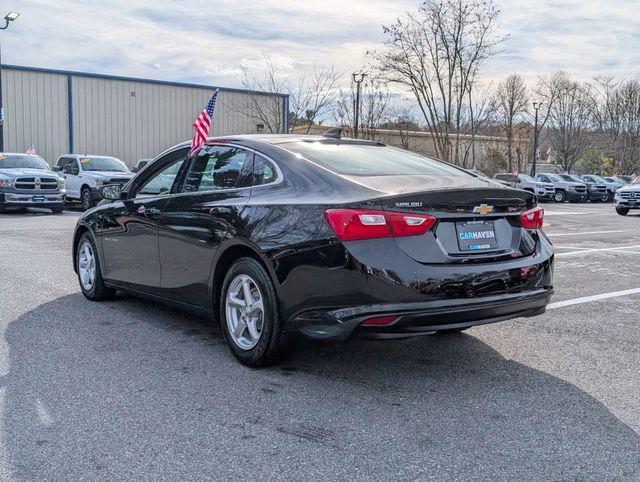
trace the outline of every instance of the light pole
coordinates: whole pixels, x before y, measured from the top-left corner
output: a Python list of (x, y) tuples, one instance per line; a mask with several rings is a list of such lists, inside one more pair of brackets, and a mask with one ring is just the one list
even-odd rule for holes
[(361, 85), (365, 78), (367, 74), (361, 71), (352, 74), (353, 81), (356, 83), (356, 96), (354, 108), (355, 115), (354, 134), (354, 138), (358, 139), (359, 121), (360, 107), (360, 103)]
[[(0, 43), (0, 152), (4, 152), (4, 112), (2, 96), (2, 70), (1, 47), (1, 41)], [(5, 24), (0, 30), (4, 30), (8, 28), (10, 22), (14, 21), (21, 15), (17, 12), (13, 11), (4, 16)]]
[(538, 116), (539, 110), (543, 104), (538, 102), (534, 102), (533, 107), (535, 112), (534, 129), (533, 157), (533, 161), (532, 165), (531, 176), (535, 178), (536, 172), (536, 166), (538, 146), (538, 136), (539, 132), (538, 127)]

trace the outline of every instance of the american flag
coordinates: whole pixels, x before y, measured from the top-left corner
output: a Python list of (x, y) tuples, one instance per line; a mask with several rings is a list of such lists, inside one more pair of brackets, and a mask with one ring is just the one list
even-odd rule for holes
[(32, 143), (29, 148), (25, 151), (26, 154), (31, 155), (35, 155), (37, 154), (36, 149)]
[(216, 104), (217, 96), (219, 92), (219, 89), (216, 90), (202, 112), (196, 119), (193, 125), (195, 133), (191, 145), (191, 151), (193, 155), (200, 147), (206, 143), (212, 121), (214, 109)]

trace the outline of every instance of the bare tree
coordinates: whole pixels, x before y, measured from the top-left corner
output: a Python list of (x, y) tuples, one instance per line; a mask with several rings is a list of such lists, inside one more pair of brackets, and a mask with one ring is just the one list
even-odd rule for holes
[(420, 131), (420, 127), (417, 121), (415, 109), (415, 105), (406, 101), (406, 99), (400, 99), (396, 98), (391, 100), (387, 106), (384, 116), (384, 124), (381, 125), (381, 128), (392, 130), (396, 132), (399, 138), (400, 143), (400, 147), (406, 150), (410, 150), (411, 146), (410, 140), (412, 132)]
[(603, 155), (613, 157), (615, 170), (627, 174), (636, 172), (640, 166), (640, 79), (617, 81), (610, 77), (600, 77), (595, 79), (595, 85), (593, 89), (592, 113), (595, 123), (598, 147)]
[[(375, 79), (369, 79), (362, 83), (361, 98), (360, 122), (359, 129), (362, 138), (369, 139), (374, 139), (377, 130), (384, 121), (388, 106), (390, 97), (389, 91)], [(337, 125), (342, 128), (346, 135), (352, 135), (355, 122), (355, 110), (356, 88), (353, 84), (349, 90), (341, 90), (338, 95), (335, 105), (334, 114), (334, 119)]]
[(570, 172), (574, 164), (578, 161), (589, 145), (590, 128), (592, 124), (591, 109), (591, 96), (588, 86), (572, 80), (564, 74), (556, 80), (558, 89), (557, 96), (550, 110), (549, 121), (549, 135), (552, 147), (557, 155), (557, 162), (566, 172)]
[(433, 140), (435, 152), (444, 160), (458, 162), (460, 157), (460, 134), (466, 122), (465, 115), (468, 111), (465, 105), (474, 86), (481, 66), (494, 52), (496, 47), (504, 38), (498, 35), (496, 22), (499, 13), (492, 0), (426, 0), (416, 13), (407, 13), (391, 25), (383, 26), (386, 37), (384, 48), (371, 54), (378, 68), (386, 80), (407, 86), (415, 96), (420, 110)]
[(310, 131), (311, 127), (317, 120), (328, 114), (335, 99), (336, 85), (342, 77), (337, 74), (333, 66), (324, 66), (314, 63), (312, 67), (304, 71), (293, 88), (288, 89), (290, 100), (290, 119), (289, 126), (291, 133), (297, 126), (306, 125), (306, 134)]
[[(335, 97), (335, 87), (341, 76), (337, 74), (333, 66), (326, 66), (315, 64), (305, 70), (294, 80), (283, 73), (269, 54), (263, 54), (263, 68), (257, 72), (244, 68), (243, 86), (248, 89), (256, 91), (287, 94), (289, 98), (289, 130), (293, 131), (296, 127), (307, 125), (306, 132), (310, 130), (311, 126), (320, 118), (328, 114)], [(282, 103), (277, 99), (267, 96), (249, 96), (238, 105), (232, 106), (235, 111), (264, 125), (266, 132), (277, 133), (283, 132), (285, 124), (283, 113)]]
[[(508, 168), (511, 173), (513, 169), (514, 136), (515, 132), (514, 128), (527, 112), (528, 100), (528, 95), (526, 85), (523, 79), (517, 74), (511, 74), (498, 85), (494, 102), (496, 119), (501, 126), (507, 139), (507, 158)], [(518, 163), (518, 170), (520, 167), (520, 160)]]

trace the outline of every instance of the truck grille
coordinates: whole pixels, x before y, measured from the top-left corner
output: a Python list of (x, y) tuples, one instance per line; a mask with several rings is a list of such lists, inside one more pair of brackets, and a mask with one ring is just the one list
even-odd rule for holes
[(602, 193), (606, 193), (607, 189), (606, 186), (602, 186), (600, 185), (595, 187), (597, 191)]
[(111, 178), (105, 183), (108, 184), (118, 184), (122, 185), (126, 184), (129, 180), (128, 178)]
[(575, 188), (576, 192), (581, 193), (586, 193), (586, 186), (578, 186)]
[(18, 190), (58, 190), (58, 181), (54, 178), (50, 178), (26, 177), (24, 178), (17, 178), (14, 183), (14, 188)]
[(545, 190), (548, 192), (553, 192), (555, 191), (555, 187), (551, 186), (545, 186)]

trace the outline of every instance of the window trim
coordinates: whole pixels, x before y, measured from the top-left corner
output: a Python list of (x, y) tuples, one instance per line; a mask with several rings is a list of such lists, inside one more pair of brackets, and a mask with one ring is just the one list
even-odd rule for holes
[[(208, 147), (212, 147), (216, 146), (221, 147), (233, 147), (244, 150), (253, 154), (254, 158), (254, 166), (252, 166), (252, 173), (255, 166), (255, 156), (259, 155), (274, 166), (276, 174), (276, 179), (270, 183), (259, 185), (251, 186), (237, 187), (226, 189), (213, 190), (193, 191), (187, 192), (183, 191), (184, 185), (183, 181), (180, 186), (180, 191), (175, 193), (175, 195), (193, 195), (210, 193), (234, 192), (243, 190), (270, 187), (284, 182), (284, 176), (278, 164), (270, 157), (261, 152), (249, 147), (234, 143), (220, 142), (213, 142), (206, 145)], [(191, 156), (188, 168), (186, 172), (190, 170), (195, 158)]]

